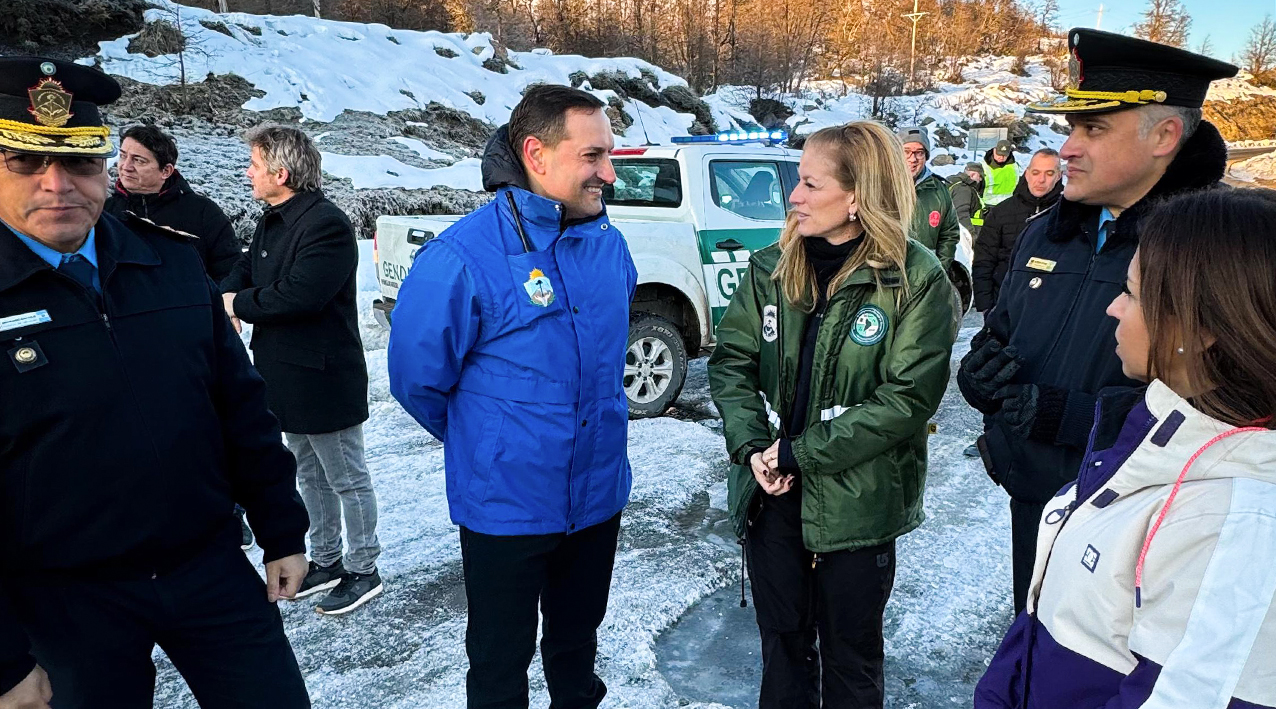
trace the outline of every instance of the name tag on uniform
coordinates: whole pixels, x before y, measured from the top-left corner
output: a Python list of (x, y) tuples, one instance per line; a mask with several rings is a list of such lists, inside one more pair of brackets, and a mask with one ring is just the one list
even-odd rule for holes
[(0, 318), (0, 332), (22, 328), (45, 323), (51, 322), (51, 318), (46, 309), (32, 312)]
[(1027, 268), (1046, 272), (1053, 272), (1057, 264), (1056, 261), (1049, 260), (1036, 257), (1032, 257), (1028, 261), (1026, 265)]

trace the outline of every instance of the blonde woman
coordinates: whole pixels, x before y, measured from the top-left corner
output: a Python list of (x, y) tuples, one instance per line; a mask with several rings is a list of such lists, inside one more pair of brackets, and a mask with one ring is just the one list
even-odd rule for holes
[(916, 193), (894, 134), (874, 122), (860, 122), (818, 131), (807, 140), (788, 219), (778, 244), (757, 252), (719, 327), (719, 344), (709, 362), (710, 386), (721, 415), (733, 466), (729, 481), (730, 509), (737, 533), (744, 541), (762, 644), (763, 668), (759, 708), (880, 707), (884, 704), (882, 615), (894, 581), (896, 538), (921, 524), (928, 418), (936, 411), (947, 383), (956, 322), (954, 293), (934, 253), (908, 238)]

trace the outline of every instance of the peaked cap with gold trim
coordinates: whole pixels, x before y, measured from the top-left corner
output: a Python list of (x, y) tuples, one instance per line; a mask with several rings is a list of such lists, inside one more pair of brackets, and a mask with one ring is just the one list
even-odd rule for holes
[(121, 94), (121, 87), (114, 79), (95, 69), (69, 62), (39, 57), (0, 57), (0, 150), (42, 155), (63, 156), (111, 157), (116, 154), (116, 148), (109, 138), (109, 128), (104, 125), (99, 107), (117, 100)]
[(1136, 38), (1092, 29), (1074, 28), (1068, 32), (1069, 64), (1069, 85), (1062, 96), (1027, 106), (1029, 112), (1062, 114), (1108, 112), (1153, 104), (1198, 108), (1203, 105), (1211, 81), (1235, 76), (1239, 68), (1228, 63), (1181, 49)]

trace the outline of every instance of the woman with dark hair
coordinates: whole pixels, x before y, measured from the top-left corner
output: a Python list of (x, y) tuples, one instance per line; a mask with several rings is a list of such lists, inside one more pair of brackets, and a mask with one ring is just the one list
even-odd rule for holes
[(777, 244), (757, 252), (719, 327), (719, 343), (709, 362), (710, 387), (722, 417), (733, 468), (728, 479), (730, 510), (737, 534), (744, 539), (762, 645), (761, 709), (865, 708), (883, 706), (883, 614), (895, 577), (895, 539), (921, 524), (928, 418), (936, 411), (948, 380), (950, 350), (955, 336), (955, 294), (934, 252), (907, 237), (916, 193), (897, 138), (877, 123), (861, 122), (815, 132), (806, 142), (789, 218)]
[(1040, 527), (1037, 560), (1026, 613), (1020, 614), (976, 690), (975, 709), (1103, 707), (1109, 709), (1276, 707), (1276, 394), (1276, 193), (1264, 190), (1217, 190), (1177, 196), (1146, 216), (1125, 289), (1107, 310), (1118, 321), (1116, 350), (1127, 376), (1150, 384), (1144, 389), (1102, 392), (1089, 447), (1078, 479), (1048, 504)]

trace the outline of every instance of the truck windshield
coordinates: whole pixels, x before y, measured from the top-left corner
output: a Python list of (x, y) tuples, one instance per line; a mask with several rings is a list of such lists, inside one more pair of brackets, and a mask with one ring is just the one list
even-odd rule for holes
[(627, 158), (616, 159), (613, 163), (617, 178), (614, 185), (604, 187), (604, 200), (606, 204), (618, 206), (676, 208), (682, 204), (682, 185), (677, 161), (672, 159)]

